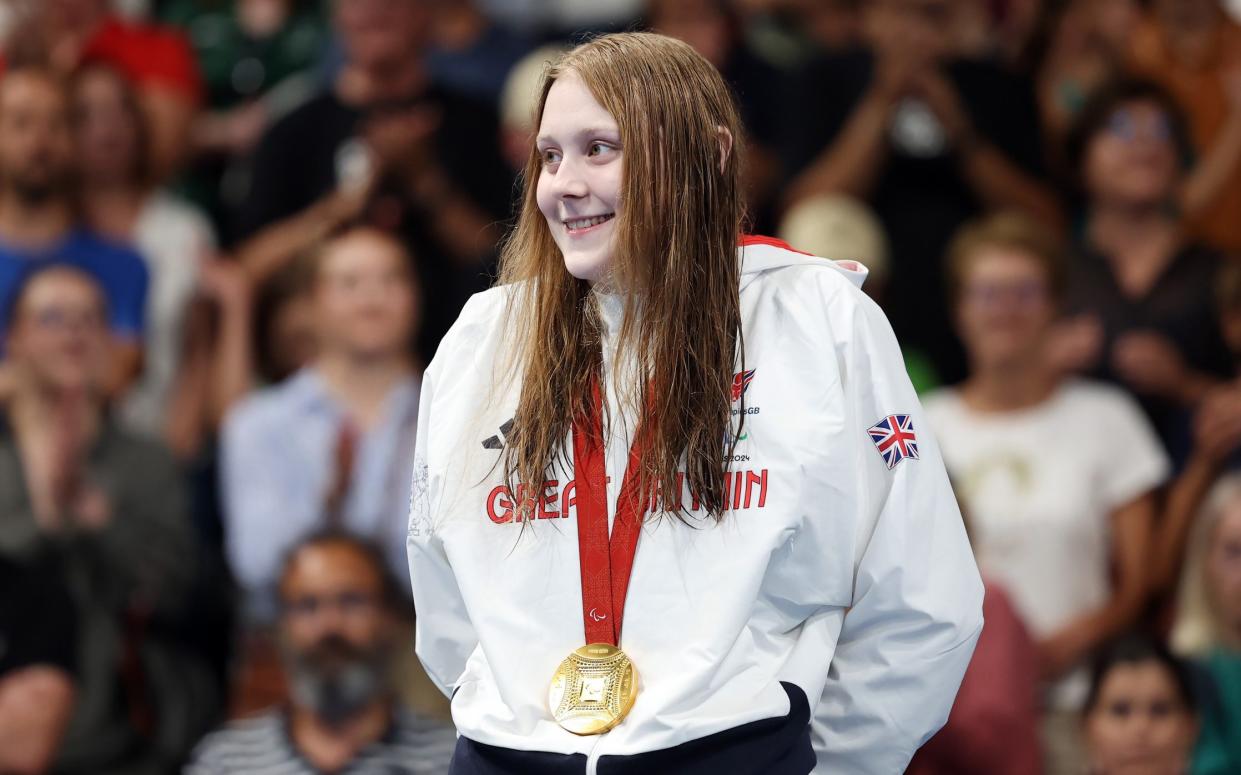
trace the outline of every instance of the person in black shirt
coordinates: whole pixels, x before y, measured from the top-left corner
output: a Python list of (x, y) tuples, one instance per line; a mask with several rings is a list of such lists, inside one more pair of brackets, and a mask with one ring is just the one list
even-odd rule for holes
[(76, 633), (74, 605), (49, 558), (39, 555), (18, 559), (0, 555), (0, 616), (0, 773), (41, 772), (50, 764), (57, 744), (70, 718), (75, 694), (73, 682), (76, 669)]
[(1223, 259), (1218, 251), (1187, 238), (1175, 203), (1185, 177), (1190, 146), (1182, 116), (1173, 100), (1155, 84), (1131, 79), (1102, 88), (1085, 107), (1069, 136), (1068, 153), (1084, 197), (1084, 227), (1078, 241), (1079, 254), (1072, 267), (1068, 308), (1075, 316), (1065, 325), (1064, 365), (1119, 384), (1135, 393), (1175, 459), (1182, 460), (1189, 449), (1189, 414), (1216, 388), (1233, 375), (1233, 363), (1224, 339), (1215, 294)]
[(787, 122), (782, 161), (787, 178), (786, 205), (823, 193), (845, 193), (867, 201), (882, 221), (891, 246), (892, 276), (887, 312), (901, 343), (923, 349), (934, 361), (947, 382), (964, 377), (964, 361), (948, 318), (939, 260), (953, 232), (966, 220), (988, 209), (1018, 209), (1056, 225), (1059, 217), (1054, 195), (1040, 182), (1042, 155), (1038, 115), (1030, 83), (986, 61), (955, 58), (949, 30), (958, 6), (949, 0), (873, 0), (865, 9), (866, 48), (813, 60), (794, 80), (785, 102), (797, 109), (797, 120)]
[(259, 284), (340, 225), (358, 219), (401, 234), (415, 257), (428, 298), (427, 323), (419, 349), (428, 357), (469, 293), (487, 287), (500, 223), (510, 213), (514, 179), (499, 156), (497, 119), (493, 108), (446, 91), (431, 81), (420, 56), (430, 13), (424, 0), (395, 0), (383, 4), (365, 0), (337, 0), (333, 19), (347, 59), (330, 88), (278, 121), (261, 140), (253, 163), (249, 194), (236, 216), (236, 230), (244, 240), (238, 251), (240, 259)]

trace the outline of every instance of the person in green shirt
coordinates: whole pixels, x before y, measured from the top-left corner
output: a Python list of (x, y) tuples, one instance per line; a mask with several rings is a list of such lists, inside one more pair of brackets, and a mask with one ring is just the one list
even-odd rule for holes
[(1181, 587), (1177, 622), (1173, 632), (1173, 646), (1178, 652), (1194, 658), (1206, 681), (1201, 730), (1191, 769), (1192, 775), (1219, 775), (1241, 772), (1241, 473), (1228, 473), (1218, 479), (1204, 500), (1195, 522)]

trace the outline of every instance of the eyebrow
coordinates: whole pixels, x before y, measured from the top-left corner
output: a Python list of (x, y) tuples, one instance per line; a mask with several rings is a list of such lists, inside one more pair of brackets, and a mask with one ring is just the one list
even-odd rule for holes
[[(573, 138), (580, 138), (586, 136), (594, 136), (599, 135), (619, 137), (619, 128), (593, 127), (588, 127), (573, 133)], [(553, 140), (549, 135), (541, 134), (536, 139), (536, 145), (553, 142)]]

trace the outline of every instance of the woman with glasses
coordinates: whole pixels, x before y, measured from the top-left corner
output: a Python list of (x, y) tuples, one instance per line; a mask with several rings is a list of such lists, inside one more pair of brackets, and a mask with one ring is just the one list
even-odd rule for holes
[(1065, 283), (1061, 248), (1047, 232), (1020, 216), (1003, 214), (964, 227), (949, 248), (947, 274), (957, 329), (969, 361), (969, 377), (959, 385), (930, 395), (924, 404), (965, 510), (971, 514), (972, 542), (984, 578), (1005, 588), (1037, 646), (1039, 667), (1046, 685), (1044, 737), (1048, 773), (1081, 771), (1076, 714), (1088, 689), (1084, 666), (1099, 645), (1127, 628), (1138, 617), (1145, 594), (1143, 566), (1155, 507), (1152, 492), (1167, 476), (1168, 464), (1158, 440), (1136, 404), (1123, 392), (1103, 384), (1065, 378), (1053, 364), (1057, 343), (1053, 331)]
[(1073, 263), (1067, 305), (1077, 320), (1067, 329), (1074, 346), (1064, 348), (1062, 365), (1121, 385), (1135, 394), (1175, 460), (1181, 460), (1188, 448), (1187, 415), (1202, 399), (1232, 373), (1231, 359), (1220, 331), (1214, 291), (1221, 259), (1216, 250), (1188, 238), (1179, 206), (1184, 199), (1191, 152), (1182, 116), (1174, 102), (1156, 85), (1141, 81), (1125, 81), (1104, 88), (1086, 105), (1069, 139), (1068, 152), (1083, 201), (1077, 243), (1079, 255)]

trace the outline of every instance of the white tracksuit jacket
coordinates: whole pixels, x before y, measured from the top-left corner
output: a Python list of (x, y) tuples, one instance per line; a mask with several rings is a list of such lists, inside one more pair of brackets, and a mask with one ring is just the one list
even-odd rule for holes
[[(718, 524), (707, 518), (692, 528), (670, 517), (648, 521), (639, 540), (624, 614), (621, 644), (640, 674), (640, 693), (629, 717), (607, 734), (580, 738), (558, 727), (546, 707), (548, 682), (561, 660), (584, 641), (571, 467), (549, 473), (534, 524), (516, 524), (497, 460), (518, 395), (518, 379), (497, 390), (494, 365), (512, 347), (504, 323), (505, 288), (474, 295), (442, 343), (424, 378), (418, 426), (408, 549), (417, 620), (417, 652), (433, 681), (452, 698), (453, 717), (461, 736), (511, 750), (588, 754), (592, 763), (601, 755), (640, 755), (791, 711), (781, 681), (792, 682), (809, 696), (817, 773), (901, 773), (915, 750), (944, 723), (982, 626), (982, 587), (939, 451), (905, 371), (898, 345), (882, 312), (859, 289), (865, 272), (794, 251), (773, 239), (746, 237), (738, 251), (744, 266), (740, 291), (746, 370), (755, 370), (744, 394), (745, 421), (731, 466), (732, 508)], [(918, 451), (890, 468), (868, 430), (890, 415), (909, 415)], [(630, 422), (617, 422), (607, 448), (609, 520), (627, 461)], [(610, 342), (619, 323), (619, 305), (601, 303)]]

